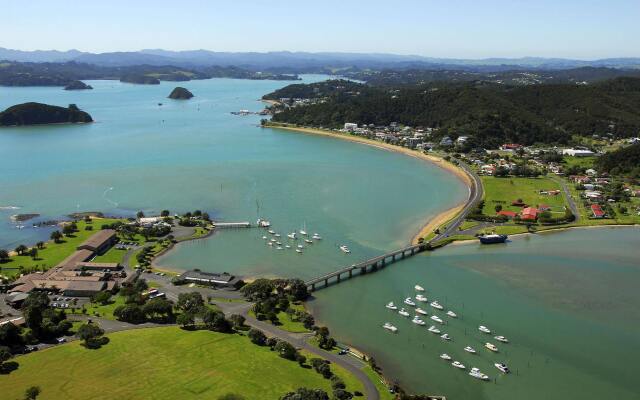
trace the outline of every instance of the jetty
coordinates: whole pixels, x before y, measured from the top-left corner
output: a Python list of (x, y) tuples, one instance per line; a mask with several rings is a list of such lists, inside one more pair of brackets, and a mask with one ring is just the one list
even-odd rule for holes
[(241, 228), (250, 228), (252, 223), (244, 221), (246, 222), (214, 222), (212, 223), (215, 229), (216, 228), (222, 229)]
[(429, 243), (420, 243), (422, 244), (413, 245), (378, 256), (367, 260), (309, 280), (305, 282), (308, 290), (313, 291), (327, 287), (332, 283), (338, 283), (342, 280), (352, 278), (356, 272), (355, 276), (366, 274), (375, 271), (395, 262), (417, 254), (428, 249)]

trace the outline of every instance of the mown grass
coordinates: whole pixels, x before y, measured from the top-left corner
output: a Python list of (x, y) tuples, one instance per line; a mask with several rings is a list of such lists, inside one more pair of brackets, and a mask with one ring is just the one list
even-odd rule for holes
[[(302, 322), (294, 321), (291, 318), (285, 311), (280, 311), (276, 314), (279, 322), (275, 325), (279, 328), (286, 331), (294, 333), (302, 333), (309, 332), (309, 330), (305, 328)], [(290, 306), (293, 310), (302, 311), (306, 311), (304, 305), (291, 303)], [(255, 318), (255, 313), (251, 309), (248, 314)], [(268, 320), (264, 322), (271, 323)]]
[(500, 204), (503, 210), (507, 210), (516, 212), (520, 212), (523, 207), (512, 206), (511, 203), (520, 198), (527, 205), (534, 207), (544, 204), (549, 205), (553, 213), (560, 213), (564, 214), (564, 207), (566, 203), (562, 191), (557, 196), (540, 194), (539, 191), (561, 190), (560, 184), (547, 177), (529, 178), (510, 177), (500, 178), (488, 176), (481, 176), (484, 189), (484, 203), (483, 213), (487, 215), (496, 215), (495, 207)]
[[(54, 399), (76, 400), (97, 399), (215, 399), (227, 393), (237, 393), (248, 399), (277, 399), (285, 393), (299, 387), (320, 388), (330, 393), (330, 382), (310, 368), (302, 368), (295, 362), (283, 359), (267, 348), (254, 345), (244, 336), (233, 334), (223, 334), (206, 331), (183, 331), (176, 327), (140, 329), (109, 334), (110, 343), (98, 350), (86, 350), (78, 341), (16, 358), (20, 368), (8, 375), (0, 375), (0, 391), (2, 398), (13, 399), (23, 398), (25, 389), (31, 386), (38, 386), (42, 389), (41, 400)], [(332, 365), (332, 370), (346, 382), (348, 390), (362, 390), (360, 383), (355, 383), (355, 378), (338, 366)]]
[[(40, 270), (46, 270), (56, 265), (77, 250), (76, 247), (101, 229), (102, 224), (110, 224), (119, 220), (115, 219), (101, 219), (97, 218), (88, 223), (83, 220), (77, 222), (78, 232), (75, 232), (71, 237), (64, 236), (60, 244), (52, 241), (46, 241), (44, 249), (38, 249), (38, 256), (34, 259), (27, 255), (20, 256), (16, 255), (11, 257), (10, 261), (0, 265), (0, 270), (6, 275), (10, 276), (20, 273), (19, 266), (28, 269), (37, 268)], [(91, 226), (93, 230), (86, 230), (86, 226)]]

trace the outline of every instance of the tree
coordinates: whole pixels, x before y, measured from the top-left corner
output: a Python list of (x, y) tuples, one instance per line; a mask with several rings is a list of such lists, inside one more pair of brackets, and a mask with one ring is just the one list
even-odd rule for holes
[(168, 210), (162, 210), (160, 215), (162, 216), (160, 217), (168, 217), (170, 215), (170, 211)]
[(143, 211), (138, 211), (136, 214), (136, 216), (138, 219), (146, 217), (145, 216), (145, 215)]
[(298, 353), (294, 346), (287, 342), (283, 340), (279, 340), (273, 349), (279, 354), (280, 357), (290, 360), (295, 360)]
[(121, 321), (136, 324), (141, 323), (145, 321), (145, 315), (142, 309), (139, 305), (135, 304), (126, 304), (117, 307), (113, 313), (116, 318)]
[(181, 310), (187, 313), (194, 314), (192, 315), (199, 314), (204, 308), (204, 300), (202, 296), (199, 292), (193, 292), (189, 293), (183, 293), (179, 294), (178, 299), (176, 306)]
[(40, 395), (41, 391), (41, 389), (37, 386), (32, 386), (25, 390), (25, 399), (28, 400), (35, 400)]
[(57, 231), (52, 232), (50, 236), (50, 237), (54, 242), (55, 243), (60, 243), (60, 242), (63, 237), (62, 233), (60, 231), (56, 230)]
[(207, 309), (204, 313), (202, 318), (205, 325), (208, 329), (213, 331), (226, 333), (231, 331), (231, 325), (228, 320), (226, 320), (224, 313), (215, 310)]
[(29, 250), (28, 249), (25, 245), (21, 244), (22, 245), (18, 245), (15, 249), (15, 252), (19, 255), (23, 255), (25, 251)]
[(503, 210), (501, 209), (503, 208), (502, 205), (498, 204), (497, 204), (494, 209), (495, 209), (496, 213), (498, 213)]
[(30, 257), (34, 260), (36, 260), (38, 253), (38, 251), (36, 247), (34, 247), (30, 249), (28, 253)]
[(10, 322), (0, 325), (0, 345), (9, 346), (15, 346), (21, 343), (22, 339), (20, 335), (20, 328)]
[(108, 305), (110, 301), (112, 296), (111, 292), (104, 290), (103, 290), (92, 296), (91, 301), (95, 303), (98, 303), (102, 305)]
[(97, 349), (109, 342), (108, 338), (104, 337), (104, 330), (97, 325), (92, 323), (82, 324), (79, 328), (76, 335), (82, 340), (84, 341), (83, 346), (89, 349)]
[(163, 298), (154, 298), (148, 302), (143, 306), (143, 310), (147, 318), (152, 318), (157, 317), (164, 318), (170, 321), (173, 317), (173, 303)]
[(260, 346), (266, 345), (265, 344), (267, 339), (265, 334), (261, 331), (255, 328), (251, 328), (248, 332), (247, 335), (251, 341), (251, 342)]
[(68, 237), (72, 235), (75, 231), (71, 224), (67, 224), (63, 226), (63, 228), (62, 233), (66, 236)]
[(7, 262), (10, 258), (9, 253), (8, 251), (4, 249), (0, 249), (0, 263), (2, 263)]
[(184, 328), (190, 327), (194, 325), (195, 321), (193, 315), (192, 315), (188, 313), (183, 313), (178, 315), (176, 319), (176, 323)]
[(232, 314), (229, 319), (235, 328), (242, 328), (244, 325), (245, 321), (245, 317), (241, 315), (237, 314)]
[(241, 291), (247, 299), (254, 301), (263, 300), (269, 298), (273, 292), (275, 288), (275, 286), (271, 280), (263, 278), (260, 278), (244, 286)]
[(303, 301), (307, 299), (309, 295), (309, 293), (307, 289), (307, 285), (300, 279), (290, 279), (289, 282), (289, 292), (295, 301)]
[(290, 392), (284, 395), (280, 400), (329, 400), (328, 394), (324, 391), (320, 389), (315, 389), (299, 388), (294, 392)]
[(36, 247), (39, 249), (43, 249), (45, 247), (45, 243), (43, 241), (39, 241), (38, 243), (37, 241)]

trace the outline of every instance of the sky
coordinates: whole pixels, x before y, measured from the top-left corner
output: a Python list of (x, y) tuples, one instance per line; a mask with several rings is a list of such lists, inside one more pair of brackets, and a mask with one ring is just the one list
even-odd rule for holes
[(0, 0), (0, 47), (24, 50), (76, 49), (93, 52), (130, 51), (153, 48), (172, 50), (206, 49), (216, 51), (331, 51), (342, 52), (411, 54), (434, 57), (457, 58), (520, 57), (527, 56), (590, 59), (616, 57), (640, 57), (640, 0), (436, 0), (327, 0), (321, 1), (259, 0), (171, 0), (114, 0), (102, 1)]

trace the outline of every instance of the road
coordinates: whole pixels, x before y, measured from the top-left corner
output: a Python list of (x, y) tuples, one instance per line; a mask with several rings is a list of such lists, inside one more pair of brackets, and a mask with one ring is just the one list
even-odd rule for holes
[(446, 228), (430, 241), (434, 242), (438, 241), (458, 232), (458, 228), (464, 221), (466, 217), (475, 205), (483, 198), (484, 192), (483, 186), (480, 178), (465, 162), (459, 162), (459, 166), (463, 169), (472, 180), (472, 184), (470, 188), (470, 194), (466, 203), (463, 209), (453, 220), (448, 223)]
[(561, 178), (557, 178), (553, 177), (552, 180), (553, 180), (560, 184), (571, 211), (575, 217), (575, 222), (578, 222), (580, 218), (580, 214), (577, 206), (565, 181)]

